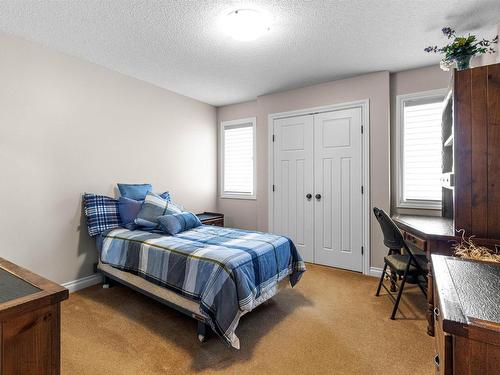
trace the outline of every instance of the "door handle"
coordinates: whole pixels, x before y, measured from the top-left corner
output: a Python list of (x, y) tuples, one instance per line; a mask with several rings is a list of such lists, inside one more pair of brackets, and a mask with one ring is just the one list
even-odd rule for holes
[(315, 197), (318, 201), (321, 199), (321, 194), (316, 194)]
[(308, 193), (306, 196), (306, 197), (309, 201), (312, 197), (312, 194)]

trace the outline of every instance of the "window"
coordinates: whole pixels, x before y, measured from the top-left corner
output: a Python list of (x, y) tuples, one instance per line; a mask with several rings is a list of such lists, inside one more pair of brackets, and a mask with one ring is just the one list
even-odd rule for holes
[(238, 120), (222, 122), (220, 134), (221, 138), (221, 153), (220, 157), (221, 163), (220, 174), (221, 198), (255, 199), (255, 132), (256, 118), (247, 118)]
[(442, 190), (440, 178), (442, 174), (442, 150), (443, 144), (441, 127), (443, 104), (446, 90), (437, 90), (433, 91), (397, 96), (397, 121), (396, 126), (397, 138), (397, 159), (398, 207), (410, 208), (441, 209)]

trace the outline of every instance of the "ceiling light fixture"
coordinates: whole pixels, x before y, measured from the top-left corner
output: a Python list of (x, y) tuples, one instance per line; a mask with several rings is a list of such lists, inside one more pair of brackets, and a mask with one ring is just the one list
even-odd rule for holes
[(227, 14), (222, 21), (222, 25), (226, 32), (234, 39), (240, 41), (250, 41), (255, 40), (261, 36), (269, 30), (269, 23), (266, 15), (256, 10), (250, 9), (238, 9)]

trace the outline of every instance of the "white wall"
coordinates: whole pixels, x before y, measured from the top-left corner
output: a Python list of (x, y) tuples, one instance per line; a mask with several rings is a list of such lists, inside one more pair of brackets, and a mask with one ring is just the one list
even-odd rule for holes
[[(218, 108), (218, 120), (230, 120), (240, 117), (257, 116), (257, 201), (243, 202), (235, 200), (219, 200), (219, 208), (227, 209), (228, 221), (236, 223), (244, 222), (247, 227), (265, 231), (268, 227), (268, 145), (267, 118), (268, 114), (366, 99), (370, 99), (371, 155), (371, 204), (389, 211), (390, 205), (389, 135), (389, 72), (380, 72), (351, 78), (258, 97), (256, 102), (251, 102)], [(379, 267), (383, 264), (383, 257), (386, 253), (382, 243), (382, 238), (378, 225), (371, 215), (371, 242), (372, 246), (371, 265)], [(258, 216), (253, 219), (254, 210)]]
[(81, 213), (81, 194), (88, 191), (113, 196), (116, 182), (152, 183), (157, 192), (171, 190), (174, 199), (193, 211), (214, 210), (216, 206), (216, 112), (214, 107), (83, 61), (0, 33), (0, 235), (1, 239), (0, 256), (60, 283), (90, 275), (97, 255), (95, 245), (86, 232), (86, 225)]

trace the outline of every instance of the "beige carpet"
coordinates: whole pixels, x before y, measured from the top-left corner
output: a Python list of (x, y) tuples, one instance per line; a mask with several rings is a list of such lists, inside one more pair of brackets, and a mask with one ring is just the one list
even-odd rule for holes
[(415, 286), (410, 285), (402, 302), (398, 321), (389, 320), (392, 304), (386, 295), (374, 297), (377, 279), (350, 272), (308, 264), (308, 270), (295, 289), (288, 288), (273, 299), (242, 318), (237, 332), (241, 343), (240, 351), (228, 348), (213, 334), (205, 344), (199, 343), (195, 332), (196, 322), (121, 285), (106, 289), (95, 286), (73, 294), (62, 304), (62, 373), (67, 375), (94, 374), (299, 374), (429, 374), (433, 372), (432, 358), (434, 351), (434, 340), (426, 334), (425, 299)]

